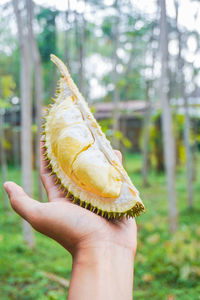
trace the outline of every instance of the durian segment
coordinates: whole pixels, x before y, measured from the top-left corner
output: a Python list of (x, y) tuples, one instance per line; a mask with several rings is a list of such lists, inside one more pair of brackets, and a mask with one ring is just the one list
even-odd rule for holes
[(58, 160), (54, 155), (51, 150), (51, 145), (49, 137), (48, 122), (49, 116), (47, 116), (47, 121), (45, 130), (46, 134), (45, 133), (46, 156), (51, 164), (52, 169), (61, 183), (61, 186), (67, 189), (69, 195), (73, 195), (72, 196), (75, 202), (79, 204), (79, 202), (86, 203), (86, 208), (89, 204), (91, 210), (97, 209), (104, 215), (108, 217), (112, 215), (113, 213), (117, 213), (117, 218), (121, 217), (120, 216), (132, 214), (132, 216), (136, 214), (138, 215), (141, 211), (145, 209), (138, 195), (137, 194), (133, 196), (129, 186), (126, 182), (123, 181), (120, 195), (116, 198), (109, 198), (100, 196), (93, 193), (84, 189), (80, 186), (75, 183), (75, 181), (70, 178), (62, 169)]
[(97, 146), (90, 149), (89, 147), (95, 142), (90, 130), (72, 96), (65, 98), (52, 109), (51, 118), (49, 125), (51, 129), (51, 137), (52, 151), (57, 158), (64, 172), (74, 179), (76, 183), (85, 189), (101, 196), (108, 197), (117, 197), (119, 196), (122, 183), (120, 174), (108, 161), (102, 151), (99, 150)]
[(58, 135), (63, 129), (75, 123), (78, 123), (83, 122), (83, 118), (81, 113), (79, 109), (74, 103), (74, 99), (72, 96), (68, 96), (63, 99), (60, 103), (58, 103), (51, 108), (51, 121), (49, 125), (51, 133), (51, 142), (53, 151), (57, 156), (57, 150), (58, 140), (57, 142)]
[(68, 127), (62, 129), (61, 132), (57, 132), (56, 137), (57, 135), (57, 142), (56, 140), (57, 148), (57, 153), (55, 153), (60, 163), (62, 168), (65, 172), (66, 173), (70, 175), (72, 163), (73, 163), (79, 153), (87, 149), (90, 145), (94, 143), (94, 140), (90, 131), (87, 126), (83, 123), (79, 123), (81, 124), (75, 124)]
[(52, 150), (55, 156), (58, 157), (60, 163), (64, 171), (69, 175), (70, 175), (71, 166), (77, 155), (82, 151), (88, 148), (94, 141), (91, 132), (85, 124), (81, 113), (78, 107), (75, 103), (73, 97), (66, 97), (62, 102), (52, 108), (51, 116), (51, 120), (49, 123), (51, 134), (51, 140)]
[(52, 135), (54, 135), (56, 131), (57, 132), (58, 132), (65, 127), (67, 127), (75, 123), (82, 123), (83, 121), (83, 117), (78, 106), (74, 103), (73, 97), (68, 97), (62, 100), (62, 102), (58, 103), (52, 107), (51, 112), (51, 125)]
[(81, 113), (78, 107), (79, 106), (72, 105), (74, 106), (71, 106), (67, 109), (64, 111), (62, 116), (66, 123), (66, 125), (71, 125), (75, 123), (81, 123), (83, 120), (82, 114)]
[(82, 152), (78, 155), (73, 163), (72, 168), (72, 173), (74, 181), (79, 185), (80, 185), (85, 189), (96, 194), (105, 197), (109, 197), (114, 198), (119, 197), (122, 185), (122, 181), (120, 173), (110, 164), (101, 150), (99, 150), (97, 146), (93, 145), (86, 150)]
[[(139, 196), (139, 193), (133, 184), (107, 139), (92, 114), (86, 102), (73, 81), (69, 73), (67, 68), (60, 59), (53, 55), (51, 55), (51, 60), (56, 64), (60, 71), (62, 76), (59, 81), (59, 85), (55, 103), (47, 115), (44, 133), (45, 135), (46, 157), (49, 161), (53, 171), (56, 175), (57, 179), (61, 182), (61, 186), (68, 191), (67, 195), (72, 197), (74, 203), (76, 203), (108, 218), (119, 218), (124, 215), (129, 216), (139, 215), (141, 211), (145, 211), (144, 206)], [(71, 104), (66, 106), (73, 108), (72, 107), (78, 108), (82, 116), (84, 123), (90, 131), (95, 142), (93, 143), (78, 153), (72, 163), (70, 172), (68, 170), (61, 166), (58, 155), (53, 150), (55, 145), (53, 144), (58, 138), (60, 136), (61, 128), (57, 127), (58, 131), (54, 133), (55, 135), (53, 140), (52, 136), (53, 118), (54, 120), (53, 113), (57, 108), (61, 115), (64, 110), (68, 117), (63, 118), (69, 122), (70, 114), (65, 110), (57, 107), (62, 104), (65, 107), (64, 103), (67, 97), (71, 97)], [(121, 175), (121, 182), (119, 195), (116, 197), (107, 197), (97, 194), (97, 189), (93, 192), (84, 188), (76, 181), (74, 173), (70, 173), (74, 169), (76, 176), (83, 175), (81, 171), (77, 171), (79, 163), (84, 165), (84, 159), (80, 158), (93, 147), (97, 147), (99, 151), (101, 151), (110, 165), (113, 169)], [(89, 174), (91, 172), (91, 168), (87, 166)], [(65, 122), (65, 128), (69, 125)], [(76, 164), (76, 159), (80, 161)], [(116, 174), (117, 182), (119, 178)], [(80, 119), (77, 123), (81, 123)], [(93, 177), (97, 177), (96, 173)], [(99, 168), (99, 173), (102, 168)]]

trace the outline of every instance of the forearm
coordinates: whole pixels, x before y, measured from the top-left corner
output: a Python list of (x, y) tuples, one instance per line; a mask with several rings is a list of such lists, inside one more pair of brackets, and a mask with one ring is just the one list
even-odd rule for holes
[(100, 300), (104, 299), (109, 300), (132, 300), (133, 280), (133, 268), (134, 256), (131, 250), (120, 246), (110, 245), (101, 247), (97, 246), (97, 247), (89, 250), (87, 249), (81, 250), (74, 256), (72, 274), (68, 296), (68, 300)]

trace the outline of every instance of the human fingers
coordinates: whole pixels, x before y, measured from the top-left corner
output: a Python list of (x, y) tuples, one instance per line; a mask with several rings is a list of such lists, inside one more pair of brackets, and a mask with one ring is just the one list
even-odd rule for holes
[(41, 204), (41, 203), (33, 199), (27, 195), (21, 187), (13, 182), (7, 182), (3, 185), (9, 197), (11, 204), (11, 205), (16, 212), (22, 217), (30, 223), (31, 223), (34, 218), (36, 213), (37, 213), (37, 210)]

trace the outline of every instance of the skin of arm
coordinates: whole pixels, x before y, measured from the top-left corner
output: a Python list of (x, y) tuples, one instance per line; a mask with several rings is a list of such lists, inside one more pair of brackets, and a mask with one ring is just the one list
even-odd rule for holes
[[(133, 297), (133, 268), (137, 242), (137, 231), (135, 219), (123, 219), (119, 221), (109, 221), (83, 208), (73, 204), (70, 200), (65, 197), (55, 184), (55, 178), (49, 175), (49, 171), (46, 167), (46, 162), (43, 161), (43, 150), (41, 150), (41, 178), (47, 193), (49, 202), (47, 203), (42, 203), (31, 198), (26, 194), (22, 188), (13, 182), (5, 182), (4, 187), (9, 196), (12, 207), (17, 213), (31, 224), (33, 228), (45, 235), (55, 240), (71, 253), (73, 260), (72, 274), (70, 284), (68, 295), (68, 300), (131, 300)], [(121, 154), (117, 152), (121, 159)]]

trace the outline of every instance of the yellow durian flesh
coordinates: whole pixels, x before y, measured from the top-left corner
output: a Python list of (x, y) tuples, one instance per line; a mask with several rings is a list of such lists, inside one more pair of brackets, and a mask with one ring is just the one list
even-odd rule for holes
[(109, 163), (102, 152), (96, 147), (92, 146), (86, 150), (80, 153), (74, 162), (72, 166), (72, 171), (73, 177), (77, 184), (79, 184), (84, 188), (98, 195), (105, 197), (112, 197), (110, 198), (118, 197), (120, 193), (122, 184), (122, 179), (120, 173), (111, 165)]
[(83, 118), (79, 109), (71, 97), (67, 97), (53, 109), (50, 122), (49, 123), (49, 127), (51, 134), (50, 138), (51, 138), (52, 151), (59, 162), (61, 167), (65, 173), (75, 181), (78, 185), (82, 186), (85, 190), (90, 191), (98, 195), (105, 197), (117, 197), (120, 193), (122, 182), (120, 173), (111, 165), (109, 163), (103, 153), (96, 147), (90, 148), (93, 143), (95, 142), (91, 132)]
[(144, 206), (139, 196), (139, 192), (135, 188), (112, 148), (89, 109), (86, 102), (71, 78), (66, 66), (56, 57), (52, 55), (51, 59), (57, 64), (62, 76), (59, 81), (58, 92), (54, 103), (49, 110), (44, 127), (45, 143), (46, 150), (45, 154), (52, 169), (52, 173), (56, 174), (56, 178), (60, 181), (61, 186), (66, 190), (74, 202), (99, 214), (108, 218), (119, 218), (124, 215), (129, 216), (139, 215), (141, 211), (145, 210)]
[(60, 136), (57, 132), (57, 156), (58, 160), (60, 163), (63, 170), (70, 176), (72, 164), (76, 158), (78, 154), (87, 149), (94, 141), (94, 140), (88, 128), (83, 124), (77, 124), (70, 126), (62, 130)]

